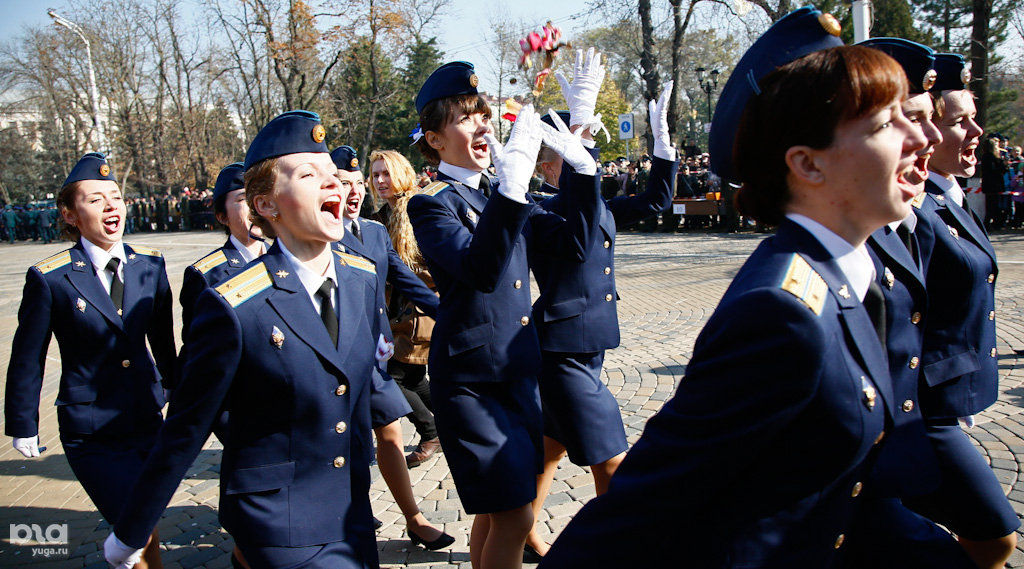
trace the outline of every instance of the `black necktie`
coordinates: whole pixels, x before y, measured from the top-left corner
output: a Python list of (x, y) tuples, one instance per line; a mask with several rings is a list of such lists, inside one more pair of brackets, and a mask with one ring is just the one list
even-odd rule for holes
[(886, 311), (884, 298), (882, 290), (876, 281), (872, 280), (869, 285), (863, 304), (874, 326), (877, 335), (883, 346), (886, 344)]
[(337, 347), (338, 335), (338, 320), (337, 313), (332, 303), (334, 284), (333, 280), (328, 278), (324, 282), (318, 290), (316, 296), (320, 299), (321, 307), (320, 314), (323, 322), (331, 338), (333, 346)]
[(351, 232), (355, 238), (362, 242), (361, 233), (358, 222), (354, 219), (351, 226)]
[(483, 193), (486, 198), (489, 198), (491, 193), (491, 182), (489, 178), (485, 175), (481, 174), (479, 185), (479, 190)]
[(907, 249), (911, 254), (915, 263), (920, 267), (920, 254), (916, 237), (911, 233), (909, 229), (905, 224), (902, 223), (897, 227), (896, 232)]
[(123, 303), (123, 291), (124, 287), (123, 283), (120, 279), (117, 270), (120, 260), (119, 258), (113, 257), (107, 262), (106, 270), (111, 272), (112, 278), (109, 294), (118, 315), (122, 315)]

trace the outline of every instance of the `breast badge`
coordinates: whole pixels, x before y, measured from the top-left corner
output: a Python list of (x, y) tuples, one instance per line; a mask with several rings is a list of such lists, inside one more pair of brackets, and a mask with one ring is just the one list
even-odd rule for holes
[(281, 349), (283, 345), (285, 339), (284, 335), (278, 327), (274, 326), (270, 338), (271, 342), (276, 348)]

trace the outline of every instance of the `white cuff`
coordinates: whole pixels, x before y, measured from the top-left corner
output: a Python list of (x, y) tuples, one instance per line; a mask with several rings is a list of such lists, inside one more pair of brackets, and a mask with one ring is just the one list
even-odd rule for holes
[(654, 156), (674, 163), (677, 159), (677, 154), (675, 149), (670, 145), (666, 145), (661, 142), (656, 140), (652, 152)]
[(528, 200), (526, 199), (527, 189), (526, 187), (521, 188), (515, 187), (511, 184), (500, 184), (497, 189), (498, 193), (511, 200), (523, 204), (529, 204)]
[(591, 139), (582, 139), (581, 137), (581, 141), (585, 148), (591, 148), (591, 149), (596, 147), (596, 141), (595, 141)]

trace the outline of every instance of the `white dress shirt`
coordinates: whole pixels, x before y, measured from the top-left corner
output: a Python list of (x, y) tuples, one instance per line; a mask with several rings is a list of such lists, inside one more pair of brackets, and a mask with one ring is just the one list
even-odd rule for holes
[(229, 236), (229, 240), (238, 251), (243, 260), (243, 264), (247, 264), (257, 257), (266, 253), (266, 246), (264, 243), (260, 243), (260, 250), (259, 254), (254, 255), (237, 239), (233, 235)]
[(863, 301), (869, 286), (876, 275), (874, 265), (864, 244), (854, 248), (850, 243), (815, 220), (797, 213), (787, 213), (786, 217), (809, 231), (821, 244), (834, 259), (853, 289), (859, 300)]
[(95, 269), (96, 274), (108, 295), (109, 295), (112, 283), (112, 275), (106, 269), (107, 264), (111, 258), (118, 258), (120, 261), (117, 268), (119, 281), (124, 282), (124, 265), (127, 259), (123, 242), (119, 241), (111, 247), (109, 251), (104, 250), (91, 242), (82, 236), (81, 241), (86, 252)]
[[(319, 299), (316, 296), (325, 279), (328, 278), (332, 280), (337, 288), (337, 284), (334, 255), (330, 255), (329, 260), (329, 264), (325, 273), (320, 274), (308, 268), (305, 264), (300, 261), (289, 251), (281, 240), (278, 240), (282, 252), (291, 264), (303, 287), (306, 291), (311, 302), (317, 313), (321, 314), (321, 307)], [(331, 297), (331, 305), (335, 306), (334, 294)]]

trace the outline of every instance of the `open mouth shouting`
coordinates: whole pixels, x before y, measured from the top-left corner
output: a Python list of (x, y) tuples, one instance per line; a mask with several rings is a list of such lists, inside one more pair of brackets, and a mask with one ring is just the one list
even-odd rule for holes
[(359, 195), (355, 192), (351, 192), (347, 198), (345, 205), (345, 216), (351, 218), (358, 216), (362, 201)]
[(903, 175), (910, 184), (918, 185), (922, 184), (927, 180), (928, 176), (927, 166), (933, 152), (930, 148), (928, 152), (918, 155), (911, 169)]
[(107, 235), (113, 235), (119, 232), (122, 221), (122, 215), (115, 213), (102, 217), (102, 223), (104, 230)]
[(475, 158), (479, 160), (485, 160), (489, 159), (489, 149), (488, 145), (486, 141), (481, 139), (481, 140), (474, 142), (471, 147)]
[(320, 207), (321, 217), (330, 224), (338, 224), (342, 223), (342, 202), (340, 194), (333, 193), (326, 196)]

